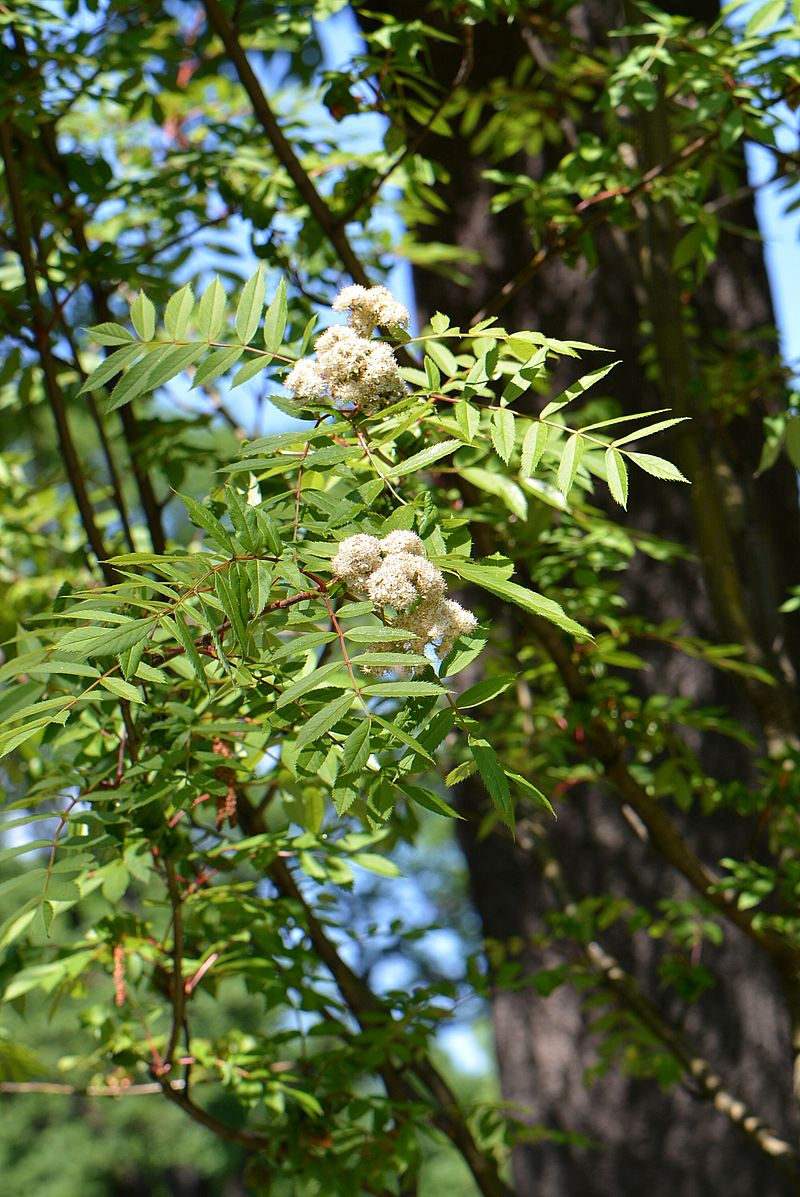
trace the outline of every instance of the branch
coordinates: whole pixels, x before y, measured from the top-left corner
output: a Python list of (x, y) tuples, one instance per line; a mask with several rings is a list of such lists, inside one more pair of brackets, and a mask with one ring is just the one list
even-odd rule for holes
[[(80, 1087), (64, 1083), (28, 1081), (29, 1082), (0, 1082), (0, 1092), (12, 1095), (37, 1094), (73, 1096), (123, 1098), (121, 1097), (161, 1094), (164, 1088), (163, 1084), (158, 1082), (132, 1083), (126, 1084), (112, 1081), (103, 1085), (91, 1085)], [(183, 1080), (175, 1080), (168, 1083), (173, 1090), (181, 1090), (186, 1086)]]
[[(134, 542), (120, 476), (106, 432), (102, 417), (93, 394), (87, 395), (90, 414), (95, 425), (108, 472), (112, 491), (126, 541), (131, 552), (135, 552), (136, 547)], [(56, 313), (72, 355), (74, 367), (79, 376), (85, 376), (80, 363), (80, 359), (71, 328), (65, 318), (65, 302), (59, 302), (57, 292), (48, 271), (45, 257), (37, 236), (37, 244), (40, 276), (44, 278)]]
[(182, 909), (182, 900), (176, 878), (174, 862), (167, 857), (165, 864), (167, 886), (172, 912), (173, 933), (172, 974), (170, 982), (172, 1013), (171, 1027), (163, 1065), (165, 1071), (172, 1068), (180, 1037), (186, 1018), (186, 989), (182, 973), (184, 943)]
[[(133, 473), (154, 551), (160, 554), (166, 551), (166, 543), (159, 505), (147, 470), (141, 466), (135, 446), (140, 438), (138, 421), (130, 404), (118, 409), (128, 449)], [(40, 137), (36, 147), (37, 154), (42, 148), (47, 159), (61, 180), (64, 192), (65, 211), (69, 216), (75, 245), (88, 264), (91, 252), (86, 233), (87, 214), (76, 202), (69, 175), (58, 148), (54, 122), (43, 122), (40, 127)], [(110, 292), (89, 275), (87, 281), (99, 323), (113, 320), (108, 300)], [(21, 35), (15, 30), (15, 46), (23, 63), (28, 64), (27, 48)], [(67, 327), (61, 311), (62, 326)], [(86, 378), (85, 371), (79, 371)]]
[[(550, 258), (576, 246), (584, 235), (607, 221), (607, 212), (601, 211), (568, 232), (558, 232), (555, 227), (550, 227), (542, 245), (528, 262), (490, 298), (468, 322), (471, 326), (501, 311), (519, 293)], [(605, 200), (621, 197), (631, 201), (648, 189), (657, 178), (678, 168), (688, 159), (707, 147), (719, 136), (719, 129), (695, 139), (671, 158), (649, 169), (636, 183), (601, 192), (575, 205), (572, 210), (574, 215), (579, 216), (591, 207)]]
[(590, 942), (584, 950), (590, 963), (601, 975), (605, 984), (656, 1037), (668, 1050), (697, 1085), (703, 1098), (728, 1119), (766, 1155), (796, 1180), (800, 1180), (800, 1157), (795, 1149), (728, 1089), (719, 1075), (686, 1038), (673, 1028), (662, 1016), (655, 1003), (639, 991), (634, 980), (622, 968), (597, 942)]
[(378, 193), (385, 183), (407, 158), (415, 152), (430, 133), (435, 122), (458, 87), (468, 79), (474, 64), (474, 26), (465, 23), (463, 27), (464, 43), (462, 57), (456, 72), (447, 90), (433, 109), (425, 123), (413, 137), (408, 137), (402, 149), (391, 164), (380, 174), (373, 179), (365, 194), (354, 201), (345, 213), (337, 218), (336, 224), (344, 224), (355, 217), (356, 213), (363, 208), (369, 210)]
[[(126, 403), (119, 411), (135, 481), (154, 552), (163, 554), (166, 550), (162, 512), (148, 472), (140, 461), (137, 447), (140, 437), (139, 422), (130, 403)], [(59, 173), (66, 193), (74, 240), (80, 253), (89, 259), (91, 252), (85, 229), (86, 221), (85, 215), (78, 207), (69, 184), (69, 177), (60, 155), (53, 127), (47, 124), (42, 129), (42, 144), (50, 162)], [(90, 277), (87, 281), (99, 323), (113, 321), (114, 316), (109, 304), (109, 291)], [(85, 381), (86, 373), (78, 363), (80, 372)]]
[(279, 160), (295, 185), (300, 196), (308, 206), (312, 215), (337, 253), (343, 265), (355, 282), (365, 286), (371, 286), (370, 279), (354, 251), (344, 229), (334, 218), (328, 206), (297, 157), (293, 148), (283, 133), (235, 31), (218, 0), (203, 0), (209, 25), (220, 38), (252, 105), (253, 112)]
[[(386, 1061), (379, 1068), (392, 1101), (415, 1099), (419, 1095), (409, 1090), (404, 1081), (405, 1074), (415, 1076), (429, 1089), (435, 1105), (431, 1120), (448, 1138), (462, 1155), (484, 1197), (511, 1197), (510, 1191), (498, 1175), (496, 1165), (476, 1144), (466, 1123), (458, 1114), (458, 1101), (448, 1084), (426, 1057), (397, 1068)], [(331, 973), (344, 999), (363, 1030), (372, 1029), (376, 1015), (383, 1013), (382, 1005), (366, 984), (343, 960), (303, 896), (289, 869), (282, 859), (277, 858), (269, 868), (270, 877), (282, 893), (300, 904), (303, 910), (310, 939), (319, 956)]]
[[(636, 982), (598, 942), (592, 941), (581, 946), (589, 963), (601, 978), (604, 985), (659, 1041), (680, 1065), (685, 1075), (695, 1083), (702, 1098), (708, 1101), (743, 1133), (774, 1163), (796, 1180), (800, 1180), (800, 1157), (795, 1148), (730, 1092), (719, 1075), (695, 1048), (693, 1044), (664, 1018), (656, 1004), (639, 989)], [(575, 904), (560, 864), (543, 835), (531, 826), (528, 844), (519, 843), (538, 858), (545, 878), (562, 909), (567, 910)]]
[(47, 324), (38, 293), (35, 268), (31, 251), (24, 194), (17, 169), (12, 142), (10, 122), (3, 120), (0, 124), (0, 154), (3, 160), (7, 187), (16, 231), (17, 251), (21, 260), (45, 389), (56, 427), (59, 444), (65, 468), (87, 540), (95, 555), (107, 584), (113, 584), (120, 579), (117, 571), (107, 562), (108, 554), (100, 532), (95, 522), (93, 509), (87, 493), (84, 477), (68, 422), (65, 399), (59, 383), (50, 347)]
[[(784, 982), (795, 984), (800, 953), (774, 932), (756, 929), (750, 912), (741, 910), (733, 897), (716, 889), (719, 878), (693, 851), (668, 813), (634, 778), (623, 759), (620, 743), (600, 718), (593, 718), (585, 728), (585, 745), (597, 758), (621, 805), (628, 805), (642, 821), (652, 843), (669, 863), (688, 880), (692, 887), (759, 947), (772, 961)], [(572, 660), (569, 651), (553, 626), (539, 617), (533, 617), (532, 622), (537, 636), (556, 666), (567, 692), (574, 701), (584, 701), (590, 690), (586, 680)]]
[[(446, 1081), (427, 1059), (414, 1059), (398, 1067), (385, 1058), (378, 1067), (390, 1099), (396, 1103), (419, 1101), (419, 1094), (408, 1082), (415, 1079), (427, 1088), (433, 1100), (430, 1120), (450, 1141), (460, 1153), (470, 1170), (483, 1197), (512, 1197), (511, 1191), (499, 1176), (495, 1161), (481, 1150), (475, 1141), (468, 1126), (458, 1112), (458, 1101)], [(388, 1017), (383, 1005), (368, 986), (341, 957), (303, 895), (286, 863), (279, 856), (269, 867), (269, 876), (281, 894), (297, 903), (303, 911), (308, 936), (320, 959), (331, 974), (342, 996), (362, 1030), (372, 1031), (377, 1017)], [(248, 835), (264, 831), (263, 814), (241, 793), (238, 797), (240, 823)]]

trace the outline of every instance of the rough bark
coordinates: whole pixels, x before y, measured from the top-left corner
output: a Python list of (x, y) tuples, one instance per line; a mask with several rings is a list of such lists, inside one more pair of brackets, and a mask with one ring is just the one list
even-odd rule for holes
[[(725, 421), (702, 392), (698, 346), (735, 333), (771, 350), (760, 330), (775, 323), (761, 248), (755, 241), (722, 235), (717, 262), (693, 300), (701, 332), (691, 345), (670, 338), (670, 281), (642, 273), (642, 237), (663, 238), (658, 212), (649, 211), (640, 231), (629, 235), (608, 227), (595, 231), (596, 269), (551, 258), (502, 312), (503, 323), (611, 347), (623, 360), (609, 385), (626, 410), (637, 411), (671, 404), (693, 417), (691, 439), (673, 436), (668, 449), (705, 472), (699, 493), (635, 478), (631, 521), (673, 539), (694, 544), (697, 562), (663, 569), (651, 562), (632, 568), (627, 583), (629, 603), (654, 619), (679, 617), (687, 631), (722, 641), (747, 639), (749, 656), (773, 670), (782, 684), (773, 694), (718, 682), (703, 665), (660, 657), (654, 676), (657, 688), (724, 705), (768, 744), (798, 734), (795, 682), (800, 661), (800, 638), (775, 615), (789, 584), (800, 580), (800, 525), (795, 474), (787, 462), (754, 480), (762, 418), (772, 400), (755, 386), (741, 415)], [(610, 1075), (586, 1090), (582, 1076), (596, 1054), (577, 995), (563, 987), (545, 999), (526, 988), (494, 991), (492, 1011), (503, 1096), (549, 1127), (581, 1131), (603, 1144), (598, 1151), (539, 1144), (518, 1148), (513, 1161), (518, 1197), (606, 1197), (726, 1194), (730, 1197), (797, 1192), (732, 1125), (680, 1087), (663, 1093), (653, 1084)], [(793, 1140), (798, 1130), (792, 1102), (790, 1029), (777, 978), (755, 949), (733, 930), (712, 961), (723, 982), (689, 1011), (686, 1026), (704, 1052), (758, 1111)], [(440, 190), (448, 212), (418, 233), (483, 252), (466, 288), (445, 276), (418, 270), (415, 279), (420, 311), (442, 310), (461, 323), (482, 307), (532, 253), (529, 234), (516, 208), (493, 217), (480, 163), (453, 139), (428, 138), (424, 151), (442, 164)], [(578, 894), (625, 893), (644, 903), (683, 892), (680, 880), (633, 832), (600, 788), (563, 799), (549, 840)], [(462, 808), (470, 818), (460, 836), (486, 938), (525, 943), (519, 962), (529, 975), (556, 962), (530, 946), (553, 900), (540, 865), (524, 844), (497, 836), (478, 841), (475, 832), (486, 801), (479, 787), (461, 786)], [(476, 89), (527, 53), (517, 25), (480, 26), (469, 85)], [(709, 861), (744, 848), (744, 829), (722, 814), (711, 821), (684, 818), (684, 832)], [(592, 0), (570, 15), (577, 30), (596, 42), (623, 21), (615, 6)], [(652, 945), (643, 937), (611, 945), (647, 989), (657, 996)], [(728, 777), (747, 766), (744, 758), (711, 740), (699, 745), (702, 762), (712, 773)], [(642, 315), (653, 318), (662, 367), (660, 390), (640, 366)], [(433, 73), (444, 87), (458, 70), (459, 48), (443, 45), (432, 60)], [(742, 198), (732, 219), (744, 228), (756, 228), (752, 204)], [(712, 5), (691, 0), (681, 10), (702, 20), (714, 16)], [(729, 543), (728, 573), (720, 578), (717, 546)], [(541, 176), (547, 161), (525, 161), (529, 173)], [(403, 14), (415, 15), (427, 6), (404, 3)]]

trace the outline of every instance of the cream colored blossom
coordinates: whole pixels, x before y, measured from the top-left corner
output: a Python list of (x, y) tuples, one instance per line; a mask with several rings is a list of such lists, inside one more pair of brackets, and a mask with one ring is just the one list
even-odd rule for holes
[(389, 605), (399, 612), (408, 612), (417, 602), (419, 597), (413, 572), (408, 566), (407, 555), (399, 554), (388, 557), (382, 564), (367, 580), (366, 589), (369, 596), (376, 605)]
[(364, 412), (372, 412), (397, 401), (405, 396), (405, 387), (399, 372), (399, 367), (390, 346), (382, 342), (366, 338), (348, 326), (333, 326), (325, 331), (316, 341), (317, 367), (324, 380), (328, 395), (338, 403), (358, 405)]
[(396, 530), (389, 534), (380, 541), (381, 552), (384, 556), (401, 552), (425, 557), (425, 549), (422, 541), (418, 535), (410, 531)]
[(434, 646), (440, 659), (448, 655), (456, 640), (461, 636), (475, 630), (477, 626), (477, 620), (473, 613), (464, 608), (454, 600), (444, 599), (438, 602), (431, 601), (422, 603), (403, 619), (403, 626), (416, 635), (423, 646), (430, 644)]
[(296, 362), (295, 366), (285, 380), (285, 386), (294, 394), (297, 399), (302, 401), (306, 400), (321, 399), (325, 397), (325, 379), (312, 361), (305, 359)]
[(367, 288), (356, 285), (342, 290), (332, 305), (335, 311), (350, 311), (349, 325), (336, 325), (324, 331), (315, 343), (316, 362), (305, 359), (296, 363), (286, 380), (286, 386), (301, 401), (315, 400), (343, 406), (352, 406), (369, 415), (404, 398), (407, 392), (392, 347), (370, 335), (377, 326), (389, 330), (405, 327), (409, 319), (407, 311), (385, 287)]
[[(428, 645), (433, 646), (440, 660), (447, 656), (458, 637), (476, 629), (477, 621), (474, 614), (446, 596), (446, 584), (442, 572), (426, 557), (423, 542), (415, 533), (397, 529), (382, 539), (361, 533), (342, 541), (332, 562), (335, 571), (354, 592), (367, 594), (376, 606), (393, 608), (398, 614), (399, 626), (409, 632), (409, 638), (401, 645), (404, 652), (422, 654)], [(383, 669), (366, 667), (366, 672), (383, 673)], [(377, 645), (373, 651), (382, 651)]]
[(446, 600), (443, 604), (445, 619), (440, 641), (437, 645), (437, 653), (442, 659), (448, 655), (457, 639), (475, 630), (478, 622), (474, 614), (454, 600)]
[(332, 307), (334, 311), (349, 311), (349, 324), (361, 335), (369, 337), (376, 327), (387, 331), (395, 331), (406, 328), (409, 322), (409, 314), (406, 308), (383, 286), (368, 288), (358, 285), (352, 285), (341, 290), (333, 302)]
[(426, 558), (403, 552), (396, 552), (387, 556), (381, 566), (367, 580), (367, 592), (374, 603), (382, 605), (388, 604), (400, 612), (410, 611), (418, 602), (438, 604), (444, 596), (446, 588), (442, 573)]
[(352, 588), (359, 591), (365, 591), (367, 578), (381, 564), (380, 541), (376, 537), (365, 534), (357, 534), (342, 541), (332, 561), (333, 570)]

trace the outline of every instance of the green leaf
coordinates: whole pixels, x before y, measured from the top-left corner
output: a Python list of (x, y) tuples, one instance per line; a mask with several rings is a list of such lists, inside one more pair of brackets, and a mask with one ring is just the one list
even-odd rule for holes
[(244, 351), (244, 346), (221, 347), (211, 353), (209, 357), (205, 359), (197, 369), (193, 382), (193, 389), (199, 386), (207, 385), (229, 370), (241, 356)]
[(260, 355), (244, 363), (236, 373), (231, 382), (232, 389), (250, 380), (269, 366), (271, 359), (271, 355)]
[(206, 693), (210, 693), (210, 689), (201, 658), (197, 650), (194, 638), (181, 612), (176, 608), (173, 613), (173, 619), (177, 639), (184, 648), (188, 661)]
[(354, 700), (354, 693), (350, 691), (331, 700), (311, 717), (307, 722), (303, 724), (296, 738), (296, 745), (299, 749), (320, 739), (337, 724), (350, 709)]
[(17, 730), (0, 735), (0, 756), (5, 756), (42, 730), (53, 721), (47, 718), (28, 722), (27, 726), (21, 730)]
[(489, 631), (485, 629), (479, 629), (474, 632), (460, 638), (451, 652), (443, 661), (441, 669), (441, 676), (448, 678), (454, 677), (475, 660), (483, 650), (489, 638)]
[(169, 336), (174, 340), (182, 340), (194, 307), (194, 298), (191, 285), (187, 283), (171, 297), (166, 306), (164, 318), (165, 328)]
[(462, 399), (455, 405), (455, 415), (458, 426), (467, 442), (472, 443), (479, 427), (480, 421), (480, 411), (468, 401)]
[(550, 426), (537, 421), (528, 428), (522, 443), (520, 474), (526, 478), (532, 475), (545, 451), (550, 433)]
[(116, 655), (145, 639), (155, 624), (152, 618), (130, 620), (110, 628), (94, 626), (77, 628), (67, 633), (59, 642), (59, 652), (74, 654), (80, 659), (95, 657)]
[(552, 814), (553, 818), (557, 818), (556, 814), (550, 802), (541, 791), (523, 776), (515, 772), (506, 769), (504, 771), (507, 778), (522, 789), (526, 796), (532, 798), (537, 804), (542, 806)]
[(689, 481), (674, 464), (662, 458), (648, 454), (626, 451), (626, 456), (647, 473), (660, 479), (688, 483)]
[(172, 346), (164, 344), (151, 349), (143, 359), (131, 367), (117, 383), (112, 392), (106, 405), (106, 412), (110, 412), (130, 402), (150, 388), (150, 380), (153, 373), (167, 355), (175, 351)]
[(679, 240), (675, 246), (672, 256), (672, 269), (677, 271), (693, 263), (699, 257), (706, 235), (705, 230), (701, 224), (694, 224)]
[(496, 752), (487, 740), (469, 735), (468, 745), (481, 777), (502, 820), (513, 832), (515, 828), (514, 810), (507, 779), (499, 764)]
[(153, 340), (155, 333), (155, 307), (144, 292), (140, 291), (136, 299), (131, 306), (130, 314), (132, 323), (141, 339), (146, 342)]
[(154, 367), (147, 381), (147, 389), (153, 391), (175, 377), (192, 364), (208, 349), (204, 343), (195, 343), (187, 345), (172, 347)]
[(214, 578), (215, 591), (231, 626), (234, 636), (245, 655), (248, 651), (247, 612), (243, 610), (238, 591), (237, 580), (233, 575), (235, 566), (231, 563), (231, 569), (226, 573), (221, 571), (217, 572)]
[(432, 812), (445, 817), (463, 819), (461, 815), (437, 793), (419, 786), (403, 782), (398, 782), (397, 787), (405, 796), (415, 803)]
[(389, 478), (405, 476), (418, 471), (452, 453), (457, 449), (462, 448), (462, 442), (458, 440), (447, 440), (431, 446), (421, 451), (404, 461), (399, 462), (383, 475)]
[(579, 434), (573, 434), (567, 440), (559, 467), (557, 478), (558, 488), (566, 499), (572, 487), (579, 465), (584, 453), (586, 442)]
[(516, 682), (516, 675), (502, 675), (495, 678), (485, 679), (469, 688), (457, 697), (457, 704), (460, 709), (469, 709), (483, 704), (503, 693)]
[(237, 334), (244, 345), (248, 344), (254, 335), (260, 322), (264, 304), (266, 289), (263, 269), (260, 265), (257, 270), (246, 282), (237, 308), (235, 322)]
[(389, 682), (375, 682), (361, 688), (364, 696), (394, 698), (427, 696), (434, 695), (438, 696), (446, 693), (446, 689), (441, 685), (429, 682), (413, 681), (403, 681)]
[(375, 853), (356, 853), (350, 857), (350, 862), (365, 868), (377, 874), (387, 877), (396, 877), (401, 876), (401, 871), (395, 863), (387, 858)]
[(79, 392), (80, 394), (99, 389), (108, 381), (134, 362), (142, 355), (143, 347), (137, 340), (133, 345), (129, 345), (110, 354), (89, 376)]
[(785, 445), (787, 454), (792, 464), (796, 469), (800, 470), (800, 418), (795, 416), (789, 419), (786, 424), (785, 439)]
[(468, 761), (463, 761), (449, 772), (445, 779), (445, 785), (449, 787), (453, 787), (461, 783), (476, 772), (477, 766), (473, 759)]
[(431, 763), (436, 763), (433, 757), (417, 739), (396, 723), (391, 722), (371, 711), (370, 716), (373, 722), (384, 728), (391, 736)]
[(785, 0), (767, 0), (767, 2), (758, 8), (748, 19), (744, 33), (749, 37), (758, 35), (777, 23), (781, 18), (786, 7)]
[(200, 300), (198, 310), (198, 329), (202, 337), (207, 341), (212, 341), (216, 339), (223, 326), (226, 306), (226, 294), (218, 278), (215, 278), (206, 290)]
[(274, 296), (267, 310), (264, 326), (264, 340), (266, 348), (273, 354), (281, 347), (287, 321), (286, 279), (281, 278)]
[(438, 367), (430, 357), (426, 354), (424, 358), (424, 365), (428, 391), (437, 392), (441, 384), (441, 373)]
[(254, 510), (240, 493), (232, 484), (226, 487), (226, 500), (229, 513), (236, 532), (237, 539), (246, 553), (255, 554), (259, 550), (258, 531)]
[(136, 341), (130, 330), (115, 322), (105, 322), (91, 327), (86, 330), (95, 343), (104, 346), (125, 344)]
[(380, 667), (386, 670), (407, 667), (425, 668), (431, 665), (430, 659), (422, 654), (402, 652), (367, 652), (352, 660), (360, 667)]
[(451, 564), (447, 567), (468, 582), (472, 582), (491, 593), (551, 622), (566, 632), (580, 639), (592, 639), (591, 634), (581, 625), (569, 618), (557, 602), (510, 581), (498, 578), (498, 569), (465, 561)]
[(345, 772), (361, 773), (370, 755), (371, 748), (370, 737), (370, 720), (365, 717), (362, 721), (345, 740), (343, 747), (343, 764)]
[[(281, 693), (276, 703), (277, 708), (281, 708), (295, 701), (308, 692), (325, 687), (334, 687), (339, 689), (352, 688), (352, 682), (343, 663), (339, 661), (332, 661), (298, 678)], [(336, 673), (339, 677), (332, 677)]]
[(100, 685), (116, 696), (137, 704), (142, 704), (144, 701), (141, 691), (134, 685), (121, 679), (113, 677), (102, 677), (98, 680)]
[(207, 531), (212, 537), (226, 552), (233, 553), (234, 549), (230, 534), (215, 515), (207, 508), (192, 498), (179, 492), (175, 492), (186, 508), (192, 522)]
[(528, 505), (526, 497), (520, 487), (511, 479), (507, 478), (504, 474), (496, 473), (480, 467), (458, 467), (458, 473), (462, 478), (484, 492), (500, 498), (508, 509), (520, 519), (527, 519)]
[(605, 457), (605, 465), (608, 485), (612, 498), (625, 509), (627, 507), (628, 487), (628, 474), (624, 459), (617, 449), (611, 447), (606, 450)]
[(449, 348), (435, 341), (426, 341), (424, 346), (425, 352), (433, 361), (446, 377), (450, 378), (456, 376), (459, 372), (459, 367), (456, 359)]
[(583, 376), (569, 387), (554, 401), (547, 404), (540, 414), (540, 419), (546, 419), (555, 412), (559, 410), (592, 387), (609, 373), (620, 361), (615, 361)]
[(257, 525), (261, 533), (266, 548), (276, 556), (280, 556), (283, 546), (278, 526), (269, 514), (261, 507), (254, 507), (254, 511)]
[(491, 437), (495, 449), (504, 462), (508, 464), (515, 445), (516, 433), (516, 422), (513, 413), (507, 408), (494, 410), (492, 416)]
[(269, 602), (272, 583), (272, 570), (269, 563), (259, 558), (255, 562), (247, 562), (248, 574), (250, 581), (250, 589), (251, 603), (254, 618), (261, 614)]
[(646, 426), (613, 441), (613, 446), (617, 448), (641, 438), (654, 434), (676, 425), (689, 419), (689, 417), (673, 417), (655, 423), (651, 425)]

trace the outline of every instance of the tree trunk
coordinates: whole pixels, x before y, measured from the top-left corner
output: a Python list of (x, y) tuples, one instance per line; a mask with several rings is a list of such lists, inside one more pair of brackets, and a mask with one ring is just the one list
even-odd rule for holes
[[(774, 690), (719, 681), (704, 664), (660, 656), (650, 684), (656, 689), (723, 705), (769, 747), (798, 738), (796, 684), (800, 660), (800, 630), (787, 628), (776, 613), (789, 585), (800, 582), (800, 530), (795, 473), (786, 461), (754, 480), (761, 442), (761, 420), (773, 401), (754, 383), (732, 417), (703, 394), (702, 352), (726, 339), (765, 359), (776, 350), (765, 327), (775, 323), (761, 248), (756, 241), (722, 234), (717, 261), (693, 298), (699, 332), (689, 341), (682, 330), (664, 213), (646, 200), (647, 213), (634, 234), (606, 225), (595, 230), (596, 268), (552, 257), (502, 311), (502, 324), (610, 347), (622, 360), (606, 386), (631, 413), (668, 405), (693, 418), (688, 433), (670, 433), (670, 447), (695, 475), (693, 489), (633, 479), (630, 522), (694, 547), (697, 559), (679, 566), (635, 563), (626, 582), (628, 600), (652, 620), (679, 618), (687, 633), (746, 643), (749, 660), (767, 667), (780, 681)], [(772, 1194), (798, 1192), (727, 1120), (680, 1086), (668, 1090), (612, 1072), (586, 1089), (582, 1077), (597, 1055), (577, 993), (565, 985), (544, 999), (530, 986), (513, 990), (493, 988), (492, 1013), (503, 1097), (550, 1129), (578, 1131), (603, 1144), (596, 1150), (538, 1142), (515, 1150), (514, 1177), (519, 1197), (641, 1197)], [(728, 1084), (790, 1140), (797, 1132), (791, 1086), (790, 1029), (777, 978), (750, 944), (732, 930), (723, 948), (703, 951), (722, 982), (687, 1011), (685, 1028), (705, 1056), (718, 1065)], [(457, 139), (430, 136), (422, 149), (442, 166), (438, 191), (448, 208), (417, 234), (482, 251), (481, 265), (464, 267), (470, 286), (422, 269), (414, 274), (419, 308), (425, 314), (441, 309), (457, 323), (467, 323), (534, 252), (519, 204), (495, 217), (489, 209), (490, 185), (480, 177), (486, 166)], [(650, 904), (684, 893), (682, 880), (631, 829), (604, 791), (594, 787), (562, 800), (548, 842), (577, 896), (617, 892)], [(457, 790), (467, 819), (460, 836), (483, 929), (488, 940), (522, 943), (521, 971), (529, 977), (559, 960), (531, 946), (555, 900), (523, 827), (516, 844), (500, 835), (475, 837), (487, 796), (469, 781)], [(468, 87), (476, 91), (500, 74), (510, 78), (520, 57), (531, 52), (523, 16), (511, 23), (478, 27)], [(704, 860), (744, 852), (751, 829), (723, 813), (710, 820), (683, 818), (684, 833)], [(568, 15), (574, 31), (596, 45), (625, 22), (615, 6), (592, 0)], [(642, 936), (611, 943), (628, 970), (659, 1001), (652, 942)], [(751, 765), (717, 737), (698, 744), (702, 764), (724, 779)], [(444, 89), (458, 72), (461, 47), (445, 44), (435, 51), (431, 72)], [(655, 382), (641, 366), (643, 318), (651, 320), (660, 380)], [(566, 151), (563, 145), (510, 167), (538, 177)], [(755, 230), (752, 203), (742, 198), (731, 212), (732, 223)], [(403, 3), (402, 15), (434, 18), (426, 5)], [(694, 2), (683, 9), (701, 20), (714, 16), (708, 4)], [(642, 142), (659, 152), (656, 126), (642, 130)], [(586, 111), (584, 127), (596, 127), (599, 117)], [(782, 385), (775, 371), (760, 378)]]

